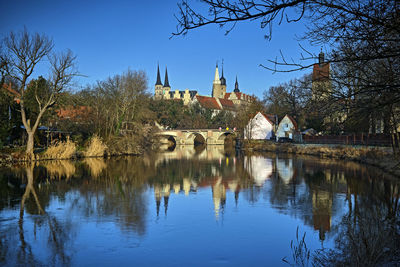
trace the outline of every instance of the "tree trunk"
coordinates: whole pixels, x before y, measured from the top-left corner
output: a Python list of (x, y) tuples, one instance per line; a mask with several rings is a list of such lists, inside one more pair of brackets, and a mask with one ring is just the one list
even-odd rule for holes
[(30, 160), (34, 160), (34, 152), (33, 154), (34, 146), (34, 132), (32, 131), (27, 131), (28, 137), (26, 150), (26, 154), (27, 154), (29, 158), (30, 156)]

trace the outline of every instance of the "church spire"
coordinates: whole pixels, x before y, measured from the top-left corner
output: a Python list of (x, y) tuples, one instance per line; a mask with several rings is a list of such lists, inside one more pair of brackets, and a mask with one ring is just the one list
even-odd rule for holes
[(238, 83), (237, 79), (237, 75), (236, 78), (236, 79), (234, 92), (237, 93), (235, 92), (240, 92)]
[(220, 79), (221, 85), (226, 85), (226, 80), (224, 76), (223, 61), (222, 59), (222, 74)]
[(322, 46), (321, 48), (321, 52), (319, 54), (319, 64), (322, 65), (323, 64), (325, 59), (324, 58), (324, 54), (322, 50)]
[(161, 81), (159, 68), (159, 64), (158, 63), (157, 70), (157, 78), (155, 86), (156, 85), (162, 85)]
[(221, 84), (221, 82), (219, 76), (218, 67), (218, 63), (216, 66), (215, 75), (214, 79), (213, 84)]
[(167, 68), (166, 66), (165, 78), (164, 83), (164, 87), (170, 87), (169, 81), (168, 78)]

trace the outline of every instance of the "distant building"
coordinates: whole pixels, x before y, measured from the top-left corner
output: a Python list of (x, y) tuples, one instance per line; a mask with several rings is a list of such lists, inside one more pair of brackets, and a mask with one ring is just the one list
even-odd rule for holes
[(213, 116), (214, 116), (219, 113), (222, 109), (222, 106), (218, 99), (213, 97), (196, 95), (193, 100), (191, 104), (193, 105), (198, 104), (204, 109), (209, 109), (213, 110)]
[(13, 97), (13, 100), (18, 104), (20, 103), (21, 95), (21, 94), (12, 88), (12, 86), (11, 82), (8, 84), (3, 84), (2, 90), (3, 89), (9, 96)]
[(252, 118), (251, 118), (244, 130), (244, 139), (258, 139), (267, 140), (271, 139), (274, 135), (275, 126), (274, 119), (275, 116), (271, 115), (267, 115), (260, 112), (259, 112)]
[(226, 81), (222, 68), (222, 75), (220, 78), (219, 74), (218, 65), (216, 67), (212, 88), (212, 96), (202, 96), (197, 99), (198, 94), (196, 90), (189, 90), (187, 89), (183, 91), (175, 90), (171, 90), (168, 77), (167, 68), (165, 74), (164, 84), (162, 84), (160, 75), (159, 66), (157, 68), (157, 78), (155, 86), (154, 100), (182, 100), (185, 106), (186, 105), (198, 103), (204, 108), (208, 108), (213, 109), (217, 113), (222, 110), (225, 110), (235, 112), (240, 106), (247, 105), (254, 101), (254, 97), (240, 92), (238, 82), (236, 77), (235, 87), (233, 93), (227, 93)]
[(166, 67), (165, 75), (164, 84), (161, 83), (160, 73), (159, 69), (159, 65), (157, 68), (157, 78), (155, 86), (155, 92), (154, 99), (159, 100), (171, 100), (175, 99), (183, 101), (184, 105), (188, 105), (193, 99), (196, 94), (197, 96), (197, 91), (193, 90), (189, 90), (187, 89), (183, 91), (175, 90), (176, 91), (171, 91), (171, 87), (169, 83), (167, 68)]
[(276, 140), (277, 140), (281, 137), (287, 137), (293, 139), (295, 134), (297, 133), (298, 129), (296, 121), (289, 115), (284, 115), (286, 116), (282, 119), (278, 125), (276, 132)]
[(313, 65), (312, 82), (312, 99), (315, 100), (320, 100), (326, 98), (331, 94), (332, 90), (332, 86), (330, 76), (330, 64), (329, 62), (325, 62), (325, 57), (323, 52), (321, 51), (319, 54), (318, 63), (317, 63)]

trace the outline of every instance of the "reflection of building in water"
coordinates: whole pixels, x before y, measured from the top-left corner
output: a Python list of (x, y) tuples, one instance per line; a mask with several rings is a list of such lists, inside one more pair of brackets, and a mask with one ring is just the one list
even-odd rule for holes
[(183, 187), (184, 193), (187, 197), (188, 196), (190, 191), (191, 185), (190, 180), (186, 178), (184, 178), (183, 181)]
[(279, 176), (284, 183), (287, 184), (294, 178), (296, 170), (295, 169), (293, 166), (293, 159), (289, 158), (290, 159), (279, 159), (277, 156), (276, 161), (276, 166)]
[(164, 204), (165, 214), (167, 214), (168, 204), (170, 193), (170, 186), (169, 184), (165, 184), (164, 186), (163, 184), (163, 190), (164, 200)]
[(273, 168), (272, 161), (271, 159), (260, 156), (245, 156), (244, 159), (244, 166), (247, 171), (253, 179), (256, 185), (258, 186), (262, 186), (267, 179), (270, 178), (273, 172)]
[(331, 226), (332, 206), (333, 201), (332, 196), (329, 192), (316, 190), (312, 193), (313, 219), (314, 229), (319, 230), (319, 234), (320, 240), (324, 240), (326, 232), (330, 231)]
[(173, 186), (174, 192), (175, 194), (179, 194), (181, 187), (181, 185), (177, 183), (176, 182)]
[(162, 190), (160, 186), (159, 185), (155, 185), (154, 188), (154, 193), (156, 202), (156, 206), (157, 216), (159, 215), (159, 211), (161, 202), (162, 194)]
[(157, 153), (157, 157), (154, 161), (156, 167), (159, 163), (171, 160), (188, 159), (213, 160), (221, 160), (225, 158), (224, 146), (208, 146), (204, 148), (204, 149), (200, 151), (196, 151), (195, 147), (192, 145), (188, 146), (178, 146), (172, 151), (165, 151)]
[(212, 187), (212, 191), (214, 207), (215, 215), (215, 216), (218, 221), (220, 210), (223, 211), (226, 201), (226, 189), (224, 184), (222, 184), (222, 179), (223, 178), (219, 177)]
[(225, 206), (226, 200), (226, 190), (228, 189), (235, 193), (235, 199), (236, 205), (238, 200), (240, 189), (240, 184), (239, 180), (233, 179), (224, 179), (220, 176), (216, 177), (205, 177), (199, 184), (195, 181), (187, 178), (182, 178), (182, 185), (178, 183), (174, 183), (172, 187), (170, 184), (155, 184), (153, 188), (156, 204), (157, 216), (159, 216), (159, 210), (161, 205), (161, 201), (164, 200), (165, 215), (167, 214), (169, 198), (172, 190), (176, 194), (180, 194), (181, 192), (186, 196), (188, 196), (190, 192), (196, 192), (199, 187), (204, 188), (211, 187), (212, 191), (212, 195), (214, 207), (215, 216), (218, 221), (220, 215), (223, 210)]

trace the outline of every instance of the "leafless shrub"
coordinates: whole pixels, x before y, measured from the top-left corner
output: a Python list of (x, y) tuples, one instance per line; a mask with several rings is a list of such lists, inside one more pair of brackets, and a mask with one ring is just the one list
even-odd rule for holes
[(107, 148), (107, 147), (100, 138), (96, 135), (94, 136), (93, 136), (86, 151), (84, 153), (85, 157), (103, 157)]
[(52, 145), (48, 147), (43, 156), (46, 159), (70, 159), (76, 156), (76, 144), (72, 141), (68, 139), (66, 142), (59, 142)]

